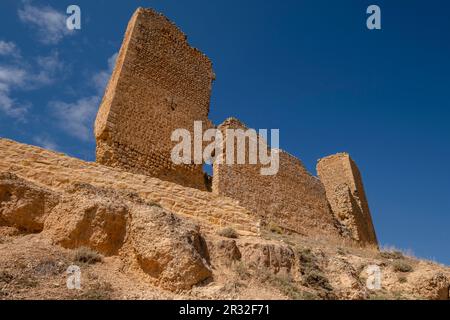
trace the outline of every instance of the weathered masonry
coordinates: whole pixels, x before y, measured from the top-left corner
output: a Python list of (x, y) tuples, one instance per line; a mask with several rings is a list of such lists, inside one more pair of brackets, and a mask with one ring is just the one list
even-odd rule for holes
[[(340, 154), (321, 159), (318, 164), (319, 179), (307, 171), (300, 160), (282, 150), (271, 150), (279, 153), (279, 170), (276, 175), (264, 176), (260, 174), (261, 164), (214, 164), (212, 181), (202, 170), (201, 165), (175, 165), (171, 160), (171, 152), (176, 143), (171, 141), (172, 131), (182, 128), (193, 132), (194, 121), (203, 121), (203, 131), (214, 126), (208, 119), (211, 90), (214, 75), (210, 60), (198, 50), (189, 46), (185, 35), (165, 17), (149, 9), (139, 8), (129, 23), (114, 71), (101, 104), (95, 124), (95, 132), (97, 143), (97, 163), (127, 171), (172, 182), (185, 189), (185, 193), (205, 193), (205, 198), (213, 197), (232, 200), (251, 214), (255, 223), (274, 224), (285, 230), (311, 236), (326, 236), (350, 238), (363, 244), (378, 245), (360, 173), (355, 164), (347, 154)], [(228, 119), (218, 127), (224, 133), (227, 128), (247, 128), (236, 119)]]
[[(240, 204), (253, 212), (267, 224), (275, 224), (289, 230), (308, 235), (313, 235), (320, 229), (330, 234), (338, 235), (327, 200), (324, 186), (319, 179), (311, 175), (305, 168), (300, 160), (282, 150), (276, 150), (279, 154), (279, 169), (277, 175), (261, 175), (260, 169), (263, 165), (258, 160), (258, 164), (214, 164), (213, 171), (213, 193), (239, 200)], [(219, 127), (223, 133), (225, 141), (227, 129), (247, 129), (245, 125), (235, 119), (228, 119)], [(246, 139), (247, 146), (250, 139)]]
[(185, 35), (165, 17), (153, 11), (139, 8), (135, 13), (129, 23), (113, 74), (107, 88), (98, 113), (95, 126), (95, 133), (97, 141), (97, 161), (102, 164), (123, 169), (135, 173), (144, 174), (190, 187), (205, 190), (204, 174), (200, 165), (174, 165), (169, 158), (172, 149), (171, 134), (177, 128), (193, 129), (193, 122), (197, 120), (209, 124), (208, 118), (211, 87), (214, 76), (210, 60), (199, 51), (189, 46)]
[(349, 155), (345, 153), (341, 153), (321, 159), (317, 165), (317, 169), (319, 176), (325, 187), (328, 200), (336, 218), (350, 231), (352, 239), (365, 243), (377, 243), (377, 239), (361, 177), (359, 170), (354, 162)]

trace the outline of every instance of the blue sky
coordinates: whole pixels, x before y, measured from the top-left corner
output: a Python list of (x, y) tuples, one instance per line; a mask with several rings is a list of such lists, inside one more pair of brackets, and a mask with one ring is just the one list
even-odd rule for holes
[[(299, 157), (314, 174), (317, 159), (341, 151), (350, 152), (362, 172), (377, 233), (381, 244), (412, 250), (418, 256), (450, 264), (450, 146), (450, 2), (444, 0), (380, 1), (351, 0), (217, 1), (196, 0), (190, 1), (101, 1), (39, 1), (1, 0), (0, 8), (0, 136), (57, 150), (87, 160), (94, 160), (93, 121), (129, 18), (138, 6), (155, 8), (173, 20), (188, 36), (190, 44), (199, 48), (212, 59), (217, 79), (214, 83), (210, 117), (217, 124), (232, 115), (254, 128), (280, 128), (280, 147)], [(80, 5), (82, 12), (82, 30), (70, 32), (64, 27), (66, 7), (71, 4)], [(382, 12), (382, 30), (370, 31), (366, 28), (366, 8), (372, 4), (380, 5)]]

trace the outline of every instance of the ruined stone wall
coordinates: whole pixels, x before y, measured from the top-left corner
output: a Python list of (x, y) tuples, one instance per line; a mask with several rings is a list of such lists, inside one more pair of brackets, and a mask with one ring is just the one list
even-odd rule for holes
[(210, 192), (205, 192), (143, 175), (135, 174), (95, 163), (86, 162), (55, 152), (5, 139), (0, 139), (0, 172), (6, 172), (13, 173), (25, 179), (58, 192), (67, 190), (75, 183), (84, 183), (100, 188), (107, 188), (128, 193), (135, 193), (147, 202), (157, 204), (169, 211), (192, 220), (199, 224), (203, 229), (216, 231), (226, 227), (232, 227), (242, 235), (258, 235), (258, 221), (251, 212), (239, 205), (237, 201), (232, 199), (215, 195)]
[(129, 23), (113, 74), (107, 88), (98, 113), (95, 126), (95, 134), (97, 142), (97, 162), (108, 166), (121, 168), (130, 172), (144, 174), (198, 189), (205, 189), (204, 176), (201, 165), (174, 165), (169, 157), (174, 144), (170, 139), (174, 129), (183, 128), (193, 131), (194, 120), (203, 121), (205, 129), (212, 126), (208, 119), (211, 86), (214, 76), (210, 60), (199, 51), (189, 46), (185, 35), (165, 17), (151, 10), (139, 8), (135, 13)]
[(353, 239), (363, 243), (374, 244), (378, 244), (362, 180), (361, 175), (355, 163), (348, 154), (342, 153), (323, 158), (319, 161), (317, 167), (318, 174), (325, 187), (328, 200), (335, 216), (350, 232)]
[[(238, 200), (240, 205), (245, 207), (254, 213), (266, 223), (273, 223), (283, 228), (311, 236), (338, 235), (338, 231), (327, 201), (324, 187), (318, 179), (307, 172), (300, 160), (283, 151), (279, 150), (280, 163), (278, 174), (271, 176), (264, 176), (260, 174), (261, 163), (255, 165), (245, 164), (241, 165), (213, 164), (213, 193)], [(226, 129), (248, 129), (236, 119), (228, 119), (219, 128), (222, 132), (226, 141)]]

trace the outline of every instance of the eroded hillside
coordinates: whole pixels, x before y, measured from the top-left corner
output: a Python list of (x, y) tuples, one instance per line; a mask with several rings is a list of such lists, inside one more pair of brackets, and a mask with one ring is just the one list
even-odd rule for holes
[[(216, 197), (210, 194), (156, 179), (132, 174), (67, 157), (60, 154), (2, 139), (0, 145), (0, 257), (0, 294), (3, 299), (151, 299), (163, 298), (212, 299), (448, 299), (450, 268), (404, 255), (399, 252), (381, 252), (375, 247), (361, 247), (353, 241), (340, 238), (308, 237), (288, 231), (274, 224), (259, 226), (254, 223), (248, 213), (231, 199)], [(70, 290), (66, 285), (68, 276), (67, 270), (72, 264), (81, 268), (81, 290)], [(367, 288), (368, 267), (376, 265), (381, 268), (381, 290), (371, 290)]]

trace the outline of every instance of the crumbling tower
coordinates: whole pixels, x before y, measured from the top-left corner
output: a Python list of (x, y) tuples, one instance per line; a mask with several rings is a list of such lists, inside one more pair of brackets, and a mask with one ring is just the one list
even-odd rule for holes
[(341, 153), (321, 159), (318, 163), (317, 170), (320, 178), (325, 187), (327, 197), (333, 212), (338, 221), (350, 231), (350, 237), (361, 243), (378, 245), (377, 239), (370, 212), (360, 172), (355, 163), (347, 153)]
[[(334, 224), (333, 217), (326, 198), (325, 189), (320, 180), (309, 173), (299, 159), (282, 150), (271, 150), (279, 154), (279, 170), (273, 175), (261, 175), (261, 168), (268, 165), (262, 165), (259, 161), (255, 164), (236, 164), (230, 165), (213, 163), (213, 179), (212, 190), (215, 194), (232, 198), (238, 200), (239, 204), (251, 211), (266, 224), (274, 224), (287, 230), (310, 236), (324, 235), (338, 237), (339, 233)], [(231, 117), (219, 126), (226, 141), (227, 137), (226, 129), (240, 129), (244, 131), (248, 129), (243, 123)], [(247, 151), (246, 157), (248, 161), (248, 149), (249, 139), (246, 139)], [(257, 137), (258, 141), (265, 138)]]
[(98, 113), (95, 125), (95, 134), (97, 142), (96, 157), (99, 163), (113, 167), (117, 167), (133, 173), (144, 174), (190, 187), (205, 190), (205, 178), (201, 165), (174, 165), (171, 160), (171, 151), (175, 143), (171, 141), (171, 134), (175, 129), (182, 128), (193, 132), (193, 121), (203, 121), (205, 127), (211, 126), (208, 118), (211, 88), (214, 77), (210, 60), (198, 50), (189, 46), (185, 35), (168, 19), (152, 10), (139, 8), (130, 20), (111, 80), (108, 85)]
[[(210, 60), (198, 50), (189, 46), (185, 35), (165, 17), (149, 9), (140, 8), (134, 14), (129, 23), (116, 65), (100, 107), (95, 124), (97, 162), (112, 167), (165, 180), (184, 186), (209, 191), (210, 179), (203, 173), (202, 165), (190, 163), (176, 166), (172, 161), (171, 154), (178, 141), (171, 142), (172, 133), (177, 129), (186, 129), (194, 136), (194, 121), (201, 121), (203, 132), (213, 126), (208, 119), (211, 87), (214, 76)], [(244, 207), (255, 221), (278, 226), (284, 230), (312, 237), (350, 238), (362, 244), (378, 244), (359, 170), (348, 154), (338, 154), (321, 159), (317, 168), (320, 180), (308, 172), (300, 160), (282, 150), (270, 150), (277, 155), (277, 172), (272, 175), (262, 175), (261, 169), (267, 167), (261, 163), (249, 163), (233, 164), (213, 162), (212, 194), (205, 193), (200, 197), (219, 199), (234, 199), (236, 205)], [(243, 132), (248, 128), (238, 120), (230, 118), (218, 127), (225, 138), (235, 135), (226, 129), (238, 129)], [(261, 141), (261, 136), (248, 138), (256, 142)]]

